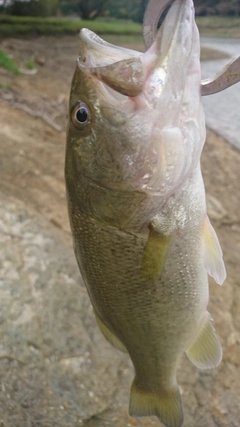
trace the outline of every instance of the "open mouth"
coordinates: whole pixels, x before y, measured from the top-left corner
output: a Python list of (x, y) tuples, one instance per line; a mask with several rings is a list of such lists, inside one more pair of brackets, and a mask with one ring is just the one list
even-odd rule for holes
[(105, 66), (124, 59), (128, 59), (134, 57), (138, 57), (142, 53), (126, 48), (117, 46), (110, 43), (101, 38), (96, 34), (89, 29), (83, 28), (80, 33), (80, 54), (83, 61), (94, 67), (97, 66)]
[(80, 56), (78, 59), (78, 64), (81, 70), (89, 76), (96, 79), (106, 85), (110, 94), (119, 99), (119, 95), (123, 95), (129, 97), (136, 97), (143, 91), (148, 72), (149, 64), (149, 58), (146, 59), (146, 54), (136, 51), (112, 45), (103, 40), (95, 34), (87, 29), (83, 29), (80, 34)]
[[(176, 85), (175, 92), (183, 89), (192, 48), (192, 25), (193, 21), (192, 4), (191, 0), (176, 0), (173, 4), (156, 36), (154, 41), (150, 48), (144, 53), (121, 47), (116, 46), (105, 41), (88, 29), (82, 29), (80, 35), (80, 55), (78, 59), (78, 67), (91, 79), (93, 79), (95, 84), (102, 95), (109, 96), (114, 100), (126, 102), (126, 99), (131, 101), (128, 107), (132, 109), (149, 103), (154, 108), (157, 101), (159, 99), (166, 82), (171, 80), (171, 84)], [(174, 74), (178, 77), (174, 79)]]

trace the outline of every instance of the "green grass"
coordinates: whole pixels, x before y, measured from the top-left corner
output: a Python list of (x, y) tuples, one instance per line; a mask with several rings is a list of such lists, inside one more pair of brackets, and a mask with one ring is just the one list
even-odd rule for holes
[[(140, 24), (129, 21), (106, 20), (86, 21), (80, 19), (58, 18), (24, 17), (20, 17), (5, 15), (0, 15), (0, 35), (6, 37), (8, 36), (28, 34), (47, 34), (58, 35), (62, 33), (65, 34), (77, 34), (81, 28), (86, 27), (98, 34), (109, 34), (127, 36), (136, 36), (140, 37), (142, 33), (142, 25)], [(231, 37), (240, 38), (240, 17), (230, 17), (210, 16), (208, 17), (198, 17), (197, 22), (201, 35), (215, 36), (220, 37)]]
[(52, 18), (18, 17), (14, 16), (0, 15), (0, 34), (3, 36), (11, 36), (17, 34), (48, 34), (57, 35), (61, 33), (78, 33), (81, 28), (86, 27), (99, 34), (142, 34), (142, 26), (136, 23), (125, 21), (106, 21), (102, 20), (96, 21), (86, 21), (78, 19)]
[(31, 61), (26, 61), (25, 64), (25, 68), (29, 70), (32, 70), (36, 68), (34, 63)]
[(19, 70), (16, 64), (4, 51), (0, 50), (0, 67), (4, 68), (9, 71), (16, 75), (20, 74)]
[(196, 21), (201, 35), (203, 36), (222, 37), (236, 38), (240, 38), (240, 17), (234, 17), (228, 16), (224, 17), (220, 16), (208, 16), (206, 17), (197, 17)]

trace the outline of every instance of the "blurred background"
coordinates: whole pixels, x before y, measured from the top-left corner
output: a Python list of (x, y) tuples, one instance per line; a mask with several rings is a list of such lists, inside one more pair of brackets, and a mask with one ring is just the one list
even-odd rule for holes
[[(23, 16), (63, 16), (68, 15), (77, 16), (83, 19), (95, 19), (99, 17), (109, 17), (119, 19), (123, 19), (132, 20), (138, 22), (142, 22), (144, 13), (148, 0), (133, 0), (130, 2), (126, 0), (90, 0), (86, 1), (82, 0), (0, 0), (1, 12), (14, 15)], [(194, 3), (197, 16), (220, 15), (224, 15), (239, 16), (240, 10), (240, 4), (239, 0), (195, 0)]]
[[(81, 27), (87, 27), (112, 43), (144, 51), (141, 25), (147, 0), (0, 0), (0, 427), (105, 426), (127, 427), (136, 426), (160, 426), (158, 419), (134, 419), (128, 416), (128, 402), (133, 370), (128, 357), (114, 349), (104, 340), (96, 326), (91, 306), (74, 258), (66, 206), (64, 176), (64, 157), (70, 85), (78, 54), (78, 35)], [(185, 417), (184, 427), (240, 427), (240, 189), (240, 83), (223, 92), (203, 99), (207, 126), (207, 139), (202, 157), (202, 166), (207, 195), (208, 213), (221, 242), (228, 275), (226, 282), (220, 287), (210, 280), (210, 311), (224, 350), (223, 363), (215, 370), (199, 371), (184, 356), (178, 374)], [(231, 58), (240, 54), (240, 0), (199, 0), (194, 2), (201, 38), (201, 62), (203, 79), (209, 77), (221, 69)]]

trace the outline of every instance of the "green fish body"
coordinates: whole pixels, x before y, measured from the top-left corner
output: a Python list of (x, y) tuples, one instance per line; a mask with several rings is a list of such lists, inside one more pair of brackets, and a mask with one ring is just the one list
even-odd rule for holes
[(98, 325), (106, 339), (117, 348), (128, 352), (135, 369), (135, 378), (132, 385), (130, 399), (130, 414), (134, 416), (156, 415), (167, 427), (180, 427), (183, 422), (181, 400), (176, 379), (176, 372), (181, 356), (185, 352), (193, 363), (200, 368), (216, 367), (221, 361), (222, 351), (208, 312), (208, 273), (220, 284), (225, 280), (225, 269), (219, 242), (206, 214), (205, 191), (200, 168), (200, 157), (205, 138), (205, 124), (200, 91), (199, 35), (195, 24), (192, 0), (175, 0), (150, 49), (144, 53), (113, 46), (84, 28), (80, 35), (80, 55), (73, 79), (70, 100), (70, 115), (66, 154), (66, 180), (69, 215), (73, 236), (75, 254), (94, 309)]

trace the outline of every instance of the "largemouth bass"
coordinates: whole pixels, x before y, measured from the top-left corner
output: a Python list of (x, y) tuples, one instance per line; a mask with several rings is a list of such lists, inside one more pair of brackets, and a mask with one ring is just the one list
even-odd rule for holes
[(135, 378), (131, 387), (129, 412), (133, 416), (155, 415), (168, 427), (180, 427), (183, 422), (181, 400), (176, 378), (176, 370), (183, 352), (198, 368), (213, 368), (221, 362), (222, 351), (208, 312), (208, 273), (221, 285), (226, 275), (220, 246), (216, 234), (207, 217), (204, 186), (200, 166), (200, 158), (205, 139), (205, 123), (200, 90), (199, 34), (195, 22), (192, 0), (175, 0), (157, 34), (153, 45), (144, 53), (122, 48), (109, 44), (87, 29), (80, 32), (80, 55), (72, 83), (70, 99), (70, 115), (66, 154), (66, 179), (69, 215), (74, 242), (75, 255), (92, 303), (98, 324), (105, 338), (117, 348), (128, 352), (135, 369)]

